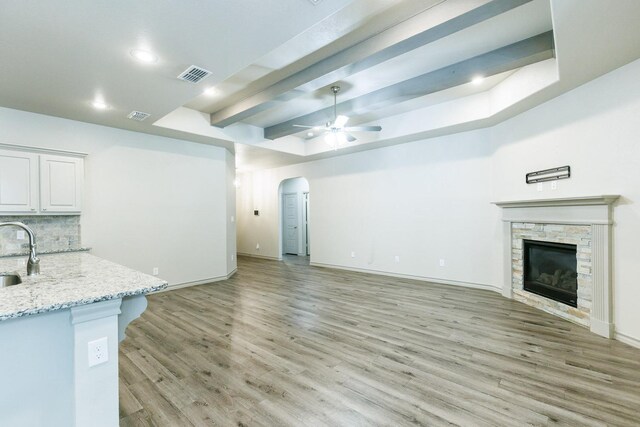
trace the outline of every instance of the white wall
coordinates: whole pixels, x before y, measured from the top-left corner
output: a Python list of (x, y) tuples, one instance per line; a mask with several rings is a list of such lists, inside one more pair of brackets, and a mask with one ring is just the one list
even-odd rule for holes
[[(600, 194), (619, 194), (623, 197), (614, 207), (613, 253), (614, 299), (616, 330), (624, 336), (640, 340), (640, 285), (638, 279), (640, 275), (640, 80), (640, 59), (492, 129), (493, 163), (493, 198), (499, 200), (512, 200), (541, 197), (546, 198), (595, 195)], [(558, 189), (553, 192), (547, 182), (542, 193), (537, 193), (535, 185), (524, 185), (524, 176), (526, 172), (564, 165), (571, 165), (572, 179), (557, 182)]]
[(235, 169), (235, 156), (225, 149), (226, 184), (226, 250), (227, 276), (237, 270), (236, 245), (237, 238), (236, 233), (236, 191), (235, 182), (236, 178)]
[[(622, 194), (622, 200), (615, 206), (614, 251), (615, 323), (620, 337), (640, 344), (640, 286), (636, 284), (640, 273), (640, 205), (640, 80), (640, 60), (626, 66), (490, 129), (476, 131), (242, 175), (238, 197), (238, 251), (276, 257), (278, 248), (277, 189), (282, 179), (304, 175), (310, 181), (313, 250), (311, 262), (350, 268), (372, 270), (436, 280), (498, 288), (502, 286), (502, 233), (499, 208), (491, 205), (490, 201), (611, 194)], [(526, 172), (562, 165), (572, 166), (572, 179), (558, 182), (559, 189), (552, 192), (547, 183), (542, 193), (524, 182)], [(261, 217), (250, 217), (248, 207), (261, 209)], [(439, 267), (438, 261), (445, 258), (445, 267)], [(400, 255), (400, 263), (394, 263), (394, 255)], [(255, 251), (255, 242), (260, 242), (261, 250)]]
[[(303, 176), (309, 180), (311, 219), (310, 235), (311, 247), (311, 262), (351, 268), (373, 270), (454, 282), (474, 283), (480, 286), (495, 286), (498, 278), (489, 261), (493, 254), (484, 249), (485, 242), (493, 240), (493, 229), (476, 225), (494, 222), (493, 207), (488, 204), (491, 176), (489, 150), (485, 132), (481, 131), (365, 152), (324, 160), (246, 174), (240, 176), (241, 186), (238, 190), (239, 207), (238, 252), (276, 258), (278, 254), (278, 186), (284, 178)], [(252, 209), (261, 209), (259, 218), (252, 215)], [(439, 267), (439, 259), (445, 259), (445, 267)], [(400, 256), (400, 263), (395, 263), (395, 256)], [(256, 243), (260, 243), (260, 251), (255, 250)]]
[(224, 149), (216, 147), (90, 124), (10, 109), (0, 108), (0, 143), (89, 153), (85, 161), (85, 183), (81, 229), (83, 245), (93, 247), (93, 254), (147, 273), (158, 266), (160, 275), (172, 285), (218, 278), (227, 274), (231, 265), (227, 265), (227, 235), (234, 241), (232, 226), (228, 232), (227, 203), (233, 203), (233, 186), (227, 187), (229, 165)]

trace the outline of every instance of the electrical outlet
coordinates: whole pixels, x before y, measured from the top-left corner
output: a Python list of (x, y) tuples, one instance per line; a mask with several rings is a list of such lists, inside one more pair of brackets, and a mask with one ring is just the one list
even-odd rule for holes
[(398, 263), (400, 262), (400, 256), (396, 255), (395, 258), (395, 262)]
[(355, 258), (356, 255), (354, 251), (351, 252), (351, 257), (354, 258)]
[(235, 258), (235, 254), (232, 253), (231, 256), (231, 260), (232, 262)]
[(445, 265), (445, 261), (444, 259), (440, 259), (439, 261), (439, 265), (440, 267), (444, 267)]
[(25, 231), (23, 230), (18, 230), (17, 233), (17, 239), (20, 240), (24, 240), (25, 238)]
[(159, 269), (158, 267), (154, 267), (153, 270), (153, 275), (157, 276), (159, 273)]
[(230, 217), (230, 222), (233, 223), (235, 222), (235, 217), (233, 216)]
[(108, 337), (103, 337), (93, 341), (88, 342), (88, 363), (89, 367), (91, 367), (108, 362)]
[(551, 186), (551, 190), (557, 190), (558, 186), (558, 185), (557, 181), (552, 181), (550, 185)]
[(543, 190), (543, 183), (537, 183), (537, 190), (538, 192), (542, 192)]
[(259, 250), (260, 248), (260, 246), (258, 242), (256, 245), (256, 250)]

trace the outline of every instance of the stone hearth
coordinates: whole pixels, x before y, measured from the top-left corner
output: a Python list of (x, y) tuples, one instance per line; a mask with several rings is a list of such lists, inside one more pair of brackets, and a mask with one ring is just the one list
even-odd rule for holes
[[(498, 202), (494, 203), (503, 209), (504, 257), (505, 262), (503, 295), (522, 302), (589, 328), (593, 332), (611, 339), (614, 329), (612, 299), (611, 261), (611, 236), (612, 214), (611, 205), (620, 196), (614, 195), (588, 197)], [(577, 245), (578, 299), (576, 308), (524, 290), (523, 285), (523, 243), (524, 239)]]

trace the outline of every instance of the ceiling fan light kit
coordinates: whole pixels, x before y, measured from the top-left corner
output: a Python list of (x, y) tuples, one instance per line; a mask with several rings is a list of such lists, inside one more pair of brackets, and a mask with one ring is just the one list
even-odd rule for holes
[[(345, 145), (348, 143), (356, 141), (356, 138), (347, 132), (373, 131), (376, 132), (381, 131), (381, 126), (366, 126), (344, 127), (350, 118), (345, 115), (337, 115), (337, 95), (340, 90), (340, 86), (335, 85), (330, 87), (334, 97), (334, 120), (326, 123), (324, 128), (325, 134), (323, 140), (335, 150), (340, 147)], [(316, 130), (320, 130), (323, 128), (319, 126), (297, 125), (292, 126)]]

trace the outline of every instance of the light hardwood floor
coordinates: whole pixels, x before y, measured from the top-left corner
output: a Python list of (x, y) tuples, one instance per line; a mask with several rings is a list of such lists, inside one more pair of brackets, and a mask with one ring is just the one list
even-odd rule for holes
[(601, 338), (583, 328), (491, 292), (387, 277), (304, 266), (299, 263), (240, 258), (238, 272), (231, 280), (152, 295), (146, 313), (130, 325), (120, 349), (121, 425), (196, 426), (267, 426), (462, 425), (469, 426), (564, 425), (640, 425), (640, 351), (622, 343)]

